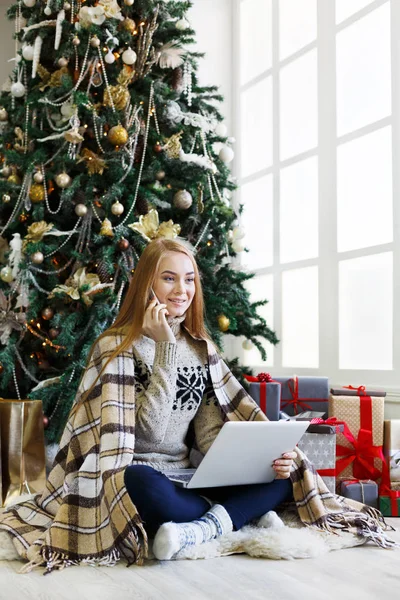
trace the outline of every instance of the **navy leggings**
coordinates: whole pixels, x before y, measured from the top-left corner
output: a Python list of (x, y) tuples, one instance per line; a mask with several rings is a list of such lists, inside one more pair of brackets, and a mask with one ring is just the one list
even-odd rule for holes
[(146, 465), (132, 465), (126, 468), (124, 475), (125, 486), (143, 521), (149, 537), (153, 537), (161, 524), (171, 521), (176, 522), (189, 522), (199, 518), (204, 515), (211, 506), (204, 496), (212, 501), (223, 505), (230, 516), (233, 523), (234, 530), (238, 530), (252, 520), (260, 517), (267, 512), (274, 509), (283, 502), (293, 501), (293, 492), (291, 479), (276, 479), (270, 483), (210, 488), (190, 489), (178, 487), (162, 473)]

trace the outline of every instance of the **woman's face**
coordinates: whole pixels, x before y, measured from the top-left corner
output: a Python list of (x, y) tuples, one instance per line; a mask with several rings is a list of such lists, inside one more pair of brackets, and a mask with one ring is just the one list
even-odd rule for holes
[(160, 262), (159, 269), (154, 280), (153, 289), (160, 303), (165, 303), (170, 317), (182, 316), (188, 309), (193, 299), (195, 292), (194, 272), (192, 263), (189, 257), (182, 253), (170, 251), (166, 254)]

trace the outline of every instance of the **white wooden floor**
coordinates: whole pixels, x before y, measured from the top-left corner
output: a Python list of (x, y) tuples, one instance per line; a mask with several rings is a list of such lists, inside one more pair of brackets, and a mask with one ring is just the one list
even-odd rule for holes
[[(339, 600), (398, 600), (400, 596), (400, 550), (385, 550), (369, 544), (365, 546), (331, 552), (319, 558), (288, 561), (277, 561), (250, 558), (244, 555), (235, 555), (217, 559), (186, 561), (151, 562), (143, 567), (119, 565), (111, 568), (73, 567), (44, 576), (42, 569), (26, 574), (18, 574), (22, 562), (0, 562), (0, 600), (165, 600), (235, 599), (318, 600), (334, 599)], [(400, 544), (400, 519), (386, 519), (398, 529), (392, 535)]]

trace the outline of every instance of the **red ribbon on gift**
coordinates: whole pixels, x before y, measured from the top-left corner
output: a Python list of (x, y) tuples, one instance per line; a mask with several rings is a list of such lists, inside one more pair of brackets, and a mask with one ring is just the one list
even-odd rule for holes
[(244, 377), (248, 382), (255, 383), (260, 383), (260, 402), (259, 406), (262, 411), (266, 414), (267, 400), (267, 388), (266, 383), (280, 383), (274, 381), (269, 373), (260, 373), (256, 376), (244, 375)]
[(351, 385), (347, 386), (341, 386), (345, 389), (356, 390), (358, 391), (358, 395), (365, 395), (366, 386), (362, 386), (354, 387)]
[(292, 398), (282, 403), (281, 408), (283, 409), (289, 405), (293, 405), (293, 410), (295, 415), (297, 415), (299, 406), (304, 410), (312, 410), (312, 408), (308, 402), (314, 403), (316, 402), (327, 401), (327, 398), (299, 398), (299, 384), (298, 377), (294, 376), (291, 380), (288, 380), (288, 387)]
[(336, 470), (333, 468), (329, 469), (318, 469), (316, 470), (318, 474), (322, 477), (334, 477), (336, 474)]
[(310, 420), (310, 424), (318, 424), (316, 425), (323, 424), (330, 425), (335, 427), (337, 433), (341, 432), (340, 424), (337, 420), (336, 417), (331, 417), (325, 420), (321, 418), (313, 418)]

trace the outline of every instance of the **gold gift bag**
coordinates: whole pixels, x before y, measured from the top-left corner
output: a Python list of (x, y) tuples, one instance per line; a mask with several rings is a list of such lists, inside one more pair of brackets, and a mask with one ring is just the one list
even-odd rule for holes
[(23, 494), (32, 494), (42, 491), (46, 484), (45, 455), (45, 446), (42, 404), (41, 400), (8, 400), (0, 398), (0, 506), (7, 507), (14, 499)]

